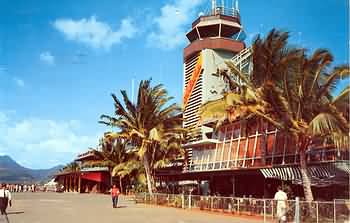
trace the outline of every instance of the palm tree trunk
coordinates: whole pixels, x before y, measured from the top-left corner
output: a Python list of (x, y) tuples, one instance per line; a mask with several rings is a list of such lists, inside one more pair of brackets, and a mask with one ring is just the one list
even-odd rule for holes
[(300, 153), (300, 164), (302, 179), (303, 183), (304, 195), (307, 202), (310, 202), (314, 200), (311, 188), (311, 178), (309, 173), (307, 169), (306, 158), (305, 149), (301, 149), (299, 155)]
[(122, 177), (119, 176), (119, 180), (120, 192), (123, 193), (123, 186), (122, 181)]
[(308, 214), (304, 215), (312, 219), (314, 219), (316, 215), (316, 213), (313, 207), (312, 202), (314, 200), (312, 191), (311, 186), (311, 177), (307, 169), (306, 156), (306, 150), (310, 141), (307, 138), (302, 144), (300, 150), (299, 149), (300, 161), (300, 167), (302, 178), (303, 187), (305, 199), (307, 203), (307, 210)]
[(262, 134), (261, 139), (261, 146), (262, 144), (261, 148), (262, 160), (262, 165), (264, 165), (266, 164), (267, 148), (267, 136), (265, 126), (266, 126), (263, 119), (260, 119), (259, 126), (260, 131), (258, 131)]
[(154, 194), (152, 192), (152, 179), (150, 167), (148, 158), (148, 154), (146, 153), (145, 153), (143, 158), (143, 162), (145, 170), (145, 172), (147, 183), (148, 191), (150, 195)]

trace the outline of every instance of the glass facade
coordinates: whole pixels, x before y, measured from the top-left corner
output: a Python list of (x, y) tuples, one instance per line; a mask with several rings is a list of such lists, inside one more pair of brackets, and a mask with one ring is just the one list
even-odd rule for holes
[[(287, 136), (271, 126), (267, 125), (263, 128), (258, 128), (258, 125), (250, 124), (248, 128), (241, 128), (239, 124), (234, 123), (221, 127), (218, 131), (216, 135), (218, 142), (201, 146), (199, 145), (192, 147), (192, 157), (187, 166), (187, 171), (206, 171), (245, 168), (259, 168), (273, 166), (299, 164), (299, 156), (296, 143), (292, 138)], [(350, 157), (348, 151), (338, 151), (334, 146), (328, 145), (323, 145), (318, 143), (312, 144), (307, 152), (307, 160), (309, 164), (314, 164), (339, 160), (346, 160)], [(240, 131), (244, 129), (244, 132)]]

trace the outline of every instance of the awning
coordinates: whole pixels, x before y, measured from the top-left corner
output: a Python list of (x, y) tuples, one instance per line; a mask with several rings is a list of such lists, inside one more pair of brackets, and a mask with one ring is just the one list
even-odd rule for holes
[[(309, 166), (307, 169), (311, 177), (311, 186), (326, 186), (332, 184), (347, 184), (348, 182), (347, 178), (350, 172), (345, 173), (340, 171), (333, 165), (327, 165), (313, 166)], [(302, 184), (302, 177), (300, 167), (276, 167), (274, 168), (268, 168), (260, 169), (260, 173), (261, 172), (265, 178), (276, 179), (284, 181), (290, 181), (294, 184)]]

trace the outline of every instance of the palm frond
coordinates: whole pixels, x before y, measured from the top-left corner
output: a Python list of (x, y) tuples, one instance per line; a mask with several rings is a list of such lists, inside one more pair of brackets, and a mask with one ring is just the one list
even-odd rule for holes
[(116, 125), (118, 121), (118, 119), (110, 116), (108, 115), (104, 115), (104, 114), (100, 116), (101, 121), (100, 119), (99, 123), (102, 124), (104, 124), (108, 126), (116, 126)]
[(344, 132), (344, 127), (343, 123), (338, 120), (335, 116), (329, 113), (319, 113), (309, 124), (308, 132), (310, 135), (317, 136), (322, 136), (329, 135), (335, 133), (343, 134)]
[(330, 137), (332, 141), (338, 150), (348, 150), (348, 149), (350, 146), (350, 138), (349, 134), (341, 134), (337, 132), (333, 132)]
[(347, 86), (341, 91), (339, 95), (338, 95), (333, 99), (331, 103), (334, 105), (338, 105), (336, 104), (347, 102), (349, 105), (349, 99), (350, 87), (349, 85)]
[(332, 61), (333, 63), (333, 57), (331, 53), (328, 50), (324, 49), (317, 49), (314, 53), (310, 60), (311, 61), (315, 64), (311, 64), (313, 65), (316, 66), (315, 72), (314, 74), (314, 78), (312, 82), (311, 86), (309, 90), (308, 96), (312, 94), (311, 93), (314, 89), (315, 85), (319, 83), (319, 79), (322, 72)]
[(156, 161), (154, 165), (155, 168), (160, 168), (165, 167), (171, 163), (171, 161), (167, 159), (162, 159), (157, 161)]
[[(238, 79), (242, 81), (244, 84), (249, 85), (250, 83), (249, 78), (246, 73), (241, 72), (231, 61), (227, 61), (225, 62), (229, 69), (230, 69), (230, 73), (228, 74), (228, 73), (224, 71), (219, 73), (226, 78), (228, 80), (232, 79), (231, 78), (229, 75), (232, 75), (238, 77)], [(234, 85), (232, 82), (231, 84), (234, 86)]]
[(226, 117), (227, 112), (226, 109), (228, 105), (226, 99), (227, 98), (225, 98), (217, 100), (208, 102), (202, 105), (199, 109), (199, 114), (201, 122), (204, 122), (208, 120), (213, 120), (218, 119), (222, 117)]
[(135, 160), (131, 160), (119, 164), (114, 167), (112, 171), (112, 176), (117, 176), (126, 177), (124, 176), (129, 175), (134, 171), (136, 171), (142, 168), (142, 164), (139, 161)]
[(350, 76), (350, 69), (348, 65), (341, 65), (343, 66), (335, 67), (333, 70), (329, 75), (325, 81), (325, 83), (320, 86), (320, 89), (316, 97), (319, 98), (320, 98), (328, 92), (331, 92), (335, 87), (339, 80), (347, 78)]

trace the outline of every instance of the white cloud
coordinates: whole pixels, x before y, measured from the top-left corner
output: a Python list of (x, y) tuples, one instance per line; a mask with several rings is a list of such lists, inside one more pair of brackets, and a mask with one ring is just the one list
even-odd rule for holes
[(24, 87), (24, 85), (25, 85), (23, 80), (19, 78), (15, 77), (13, 79), (17, 86), (20, 87)]
[(159, 17), (154, 18), (154, 22), (156, 26), (156, 30), (150, 33), (148, 37), (148, 43), (154, 46), (165, 49), (171, 49), (179, 46), (186, 43), (186, 32), (189, 28), (188, 26), (192, 21), (198, 13), (197, 12), (198, 7), (205, 1), (203, 0), (175, 0), (174, 4), (168, 4), (164, 5), (161, 9), (161, 13)]
[(48, 167), (59, 164), (63, 164), (74, 159), (77, 154), (86, 151), (88, 147), (93, 147), (97, 145), (100, 134), (84, 135), (80, 133), (82, 129), (80, 122), (76, 120), (60, 121), (33, 118), (21, 120), (16, 120), (4, 112), (0, 112), (0, 153), (9, 155), (17, 161), (24, 163), (25, 161), (29, 162), (30, 167)]
[(41, 53), (40, 53), (39, 57), (42, 62), (48, 65), (54, 65), (55, 63), (55, 57), (50, 53), (52, 52), (46, 51)]
[(63, 33), (66, 39), (79, 42), (96, 49), (101, 48), (108, 49), (115, 44), (121, 43), (122, 39), (129, 39), (133, 37), (137, 32), (132, 20), (130, 18), (126, 18), (121, 21), (121, 24), (118, 30), (113, 30), (111, 26), (108, 24), (97, 20), (95, 16), (93, 16), (88, 19), (84, 18), (79, 20), (65, 19), (60, 19), (56, 20), (53, 24), (54, 28)]

